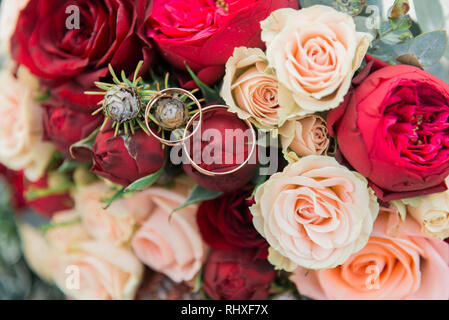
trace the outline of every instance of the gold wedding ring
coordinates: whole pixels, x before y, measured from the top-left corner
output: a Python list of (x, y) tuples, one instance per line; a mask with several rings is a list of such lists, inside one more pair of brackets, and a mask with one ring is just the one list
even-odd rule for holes
[[(248, 120), (238, 119), (246, 123), (248, 127), (251, 131), (252, 139), (252, 143), (250, 142), (252, 146), (247, 158), (241, 165), (234, 169), (229, 171), (223, 172), (215, 172), (203, 169), (199, 165), (194, 162), (186, 148), (186, 141), (190, 139), (196, 132), (199, 127), (198, 125), (194, 132), (188, 136), (186, 136), (189, 128), (195, 120), (198, 114), (192, 117), (187, 124), (184, 132), (183, 143), (183, 151), (192, 166), (199, 172), (205, 175), (210, 176), (221, 176), (228, 175), (234, 173), (238, 171), (247, 165), (249, 161), (253, 156), (255, 152), (256, 148), (256, 133), (252, 125)], [(212, 109), (221, 108), (226, 110), (230, 107), (223, 105), (213, 105), (207, 107), (203, 109), (203, 113), (204, 113)], [(200, 125), (202, 124), (202, 118), (200, 118)], [(200, 113), (200, 117), (203, 115)]]

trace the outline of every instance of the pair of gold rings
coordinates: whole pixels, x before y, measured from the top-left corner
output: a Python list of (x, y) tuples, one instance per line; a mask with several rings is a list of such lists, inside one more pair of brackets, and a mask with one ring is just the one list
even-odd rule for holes
[[(183, 151), (187, 159), (196, 170), (201, 173), (208, 176), (222, 176), (234, 173), (245, 167), (253, 156), (256, 150), (256, 133), (251, 123), (245, 119), (240, 119), (250, 128), (252, 141), (251, 143), (251, 149), (246, 160), (236, 168), (225, 172), (215, 172), (207, 170), (203, 168), (193, 161), (190, 154), (187, 149), (186, 144), (200, 129), (203, 121), (203, 117), (204, 113), (217, 108), (228, 110), (228, 106), (224, 105), (213, 105), (203, 108), (197, 98), (190, 92), (186, 90), (178, 88), (168, 88), (163, 90), (148, 103), (145, 112), (145, 123), (146, 127), (152, 136), (158, 140), (163, 144), (169, 146), (176, 146), (181, 144), (183, 148)], [(161, 137), (152, 130), (150, 126), (150, 112), (156, 105), (160, 99), (167, 98), (173, 98), (173, 94), (178, 94), (185, 95), (195, 103), (199, 111), (193, 115), (186, 124), (182, 138), (177, 140), (168, 140)], [(189, 134), (188, 128), (193, 127), (193, 131)], [(195, 120), (199, 122), (195, 126), (194, 124)]]

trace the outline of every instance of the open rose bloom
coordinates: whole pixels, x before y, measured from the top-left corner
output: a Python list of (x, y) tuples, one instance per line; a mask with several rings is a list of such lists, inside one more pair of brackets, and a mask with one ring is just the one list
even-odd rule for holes
[[(447, 32), (433, 29), (449, 11), (449, 4), (442, 0), (413, 1), (193, 0), (0, 0), (0, 300), (19, 299), (118, 300), (449, 300), (449, 64), (447, 52)], [(171, 320), (185, 315), (214, 317), (230, 311), (188, 303), (183, 309), (155, 304), (147, 309)], [(238, 313), (279, 318), (269, 303), (243, 304)]]

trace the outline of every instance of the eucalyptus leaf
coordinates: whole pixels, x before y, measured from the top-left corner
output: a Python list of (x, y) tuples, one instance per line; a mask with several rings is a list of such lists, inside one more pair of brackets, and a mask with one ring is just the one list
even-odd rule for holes
[(214, 199), (222, 195), (222, 192), (215, 191), (209, 190), (197, 185), (192, 191), (188, 198), (187, 198), (186, 202), (174, 210), (174, 212), (175, 212), (184, 208), (192, 204), (195, 204), (204, 201)]
[(448, 36), (446, 31), (432, 31), (420, 35), (413, 40), (410, 45), (409, 52), (415, 54), (416, 56), (424, 67), (428, 67), (438, 63), (444, 54), (446, 50), (448, 41)]
[(426, 68), (426, 71), (430, 73), (449, 84), (449, 73), (447, 68), (440, 62), (438, 63), (437, 63), (432, 66)]
[(333, 0), (299, 0), (301, 8), (305, 8), (310, 7), (316, 5), (324, 5), (328, 6), (335, 7), (336, 2)]
[(416, 13), (417, 19), (421, 28), (424, 32), (428, 32), (436, 30), (444, 29), (445, 23), (444, 11), (439, 0), (437, 1), (431, 1), (417, 0), (413, 0), (414, 5)]

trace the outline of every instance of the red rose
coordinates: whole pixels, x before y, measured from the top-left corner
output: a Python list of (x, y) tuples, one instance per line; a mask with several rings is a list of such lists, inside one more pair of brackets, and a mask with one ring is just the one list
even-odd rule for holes
[(161, 169), (165, 160), (165, 153), (160, 142), (152, 136), (148, 136), (145, 132), (141, 130), (137, 131), (134, 135), (126, 137), (122, 136), (114, 136), (114, 130), (107, 130), (109, 131), (100, 132), (96, 138), (93, 148), (93, 157), (94, 165), (91, 171), (96, 174), (116, 183), (126, 186), (141, 178), (154, 173)]
[(329, 132), (336, 134), (339, 150), (352, 167), (370, 180), (371, 185), (380, 199), (386, 201), (439, 192), (447, 189), (444, 180), (449, 174), (449, 85), (423, 70), (407, 65), (397, 65), (393, 66), (368, 58), (368, 65), (354, 81), (354, 89), (346, 98), (344, 103), (328, 115)]
[[(191, 146), (187, 148), (191, 158), (199, 167), (205, 170), (216, 173), (222, 173), (230, 171), (237, 168), (250, 156), (250, 152), (252, 147), (251, 143), (248, 125), (235, 114), (229, 112), (224, 108), (214, 108), (206, 110), (203, 114), (203, 120), (200, 129), (187, 144)], [(197, 183), (206, 189), (225, 192), (230, 192), (244, 187), (254, 176), (258, 168), (253, 158), (250, 158), (251, 161), (242, 168), (232, 174), (210, 176), (200, 172), (189, 163), (185, 163), (183, 167), (186, 173)], [(252, 157), (257, 155), (255, 151)]]
[(221, 250), (246, 249), (259, 249), (260, 253), (266, 258), (268, 245), (266, 241), (255, 229), (252, 221), (253, 217), (249, 209), (252, 202), (247, 200), (251, 196), (251, 192), (240, 191), (224, 195), (219, 198), (202, 202), (198, 209), (197, 218), (198, 225), (202, 236), (204, 240), (211, 248)]
[[(57, 102), (49, 102), (44, 105), (45, 111), (43, 117), (44, 139), (52, 141), (65, 158), (71, 158), (69, 150), (71, 145), (85, 138), (101, 125), (103, 120), (101, 115), (93, 116), (89, 113), (74, 110), (64, 104)], [(75, 158), (78, 161), (90, 161), (90, 156), (84, 158), (80, 157)]]
[[(42, 196), (35, 199), (27, 202), (27, 205), (37, 213), (45, 217), (50, 218), (54, 213), (70, 209), (74, 207), (74, 202), (68, 191), (62, 191), (46, 196)], [(26, 182), (25, 194), (31, 190), (35, 191), (44, 190), (49, 188), (48, 177), (44, 177), (36, 182)]]
[[(11, 42), (11, 52), (17, 62), (26, 66), (36, 75), (46, 80), (50, 81), (55, 93), (78, 104), (91, 106), (93, 101), (99, 97), (89, 98), (83, 94), (87, 84), (92, 84), (108, 74), (107, 64), (111, 63), (117, 70), (133, 71), (138, 61), (144, 58), (148, 64), (152, 59), (150, 47), (143, 48), (143, 44), (135, 33), (139, 18), (139, 13), (133, 0), (79, 0), (75, 1), (57, 0), (30, 0), (28, 4), (20, 14)], [(79, 27), (76, 23), (77, 9), (79, 13)]]
[[(152, 7), (148, 8), (144, 24), (139, 31), (140, 37), (148, 42), (148, 38), (154, 39), (165, 59), (169, 61), (173, 66), (181, 70), (185, 70), (185, 62), (197, 73), (200, 79), (207, 84), (212, 84), (221, 78), (224, 72), (224, 66), (236, 47), (242, 46), (264, 48), (260, 35), (261, 31), (260, 22), (268, 17), (271, 12), (284, 7), (298, 8), (298, 1), (294, 0), (162, 0), (154, 0)], [(196, 85), (192, 81), (182, 84), (187, 88), (192, 88)]]
[(205, 291), (212, 299), (219, 300), (261, 300), (267, 298), (269, 289), (275, 278), (276, 273), (273, 268), (266, 260), (254, 259), (254, 252), (250, 250), (235, 250), (231, 251), (212, 251), (205, 265), (203, 279), (203, 286)]
[(24, 197), (24, 175), (23, 171), (16, 171), (10, 170), (5, 167), (0, 163), (0, 176), (3, 176), (10, 185), (11, 189), (12, 196), (11, 203), (14, 208), (18, 210), (23, 208), (26, 204)]

